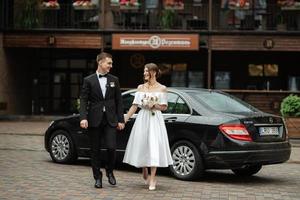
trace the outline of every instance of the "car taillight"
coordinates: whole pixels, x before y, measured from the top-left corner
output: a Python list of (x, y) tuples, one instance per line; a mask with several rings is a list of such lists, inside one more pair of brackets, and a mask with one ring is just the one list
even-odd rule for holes
[(237, 140), (250, 141), (252, 141), (252, 139), (246, 128), (243, 124), (222, 124), (224, 125), (220, 125), (219, 128), (221, 131), (230, 137)]

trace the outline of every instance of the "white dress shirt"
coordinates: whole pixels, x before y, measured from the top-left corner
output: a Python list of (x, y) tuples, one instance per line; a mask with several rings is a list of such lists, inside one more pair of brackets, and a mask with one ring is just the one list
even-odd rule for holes
[[(99, 78), (100, 73), (97, 71), (96, 73), (98, 78), (101, 89), (102, 90), (103, 98), (105, 98), (106, 90), (107, 81), (107, 77), (103, 77)], [(103, 74), (102, 74), (100, 75), (105, 75)]]
[[(106, 91), (107, 87), (106, 89), (107, 81), (107, 77), (103, 77), (99, 78), (100, 73), (97, 71), (96, 72), (99, 82), (100, 86), (103, 96), (104, 99), (105, 97)], [(105, 107), (103, 107), (103, 112), (105, 112)], [(100, 74), (103, 75), (105, 74)]]

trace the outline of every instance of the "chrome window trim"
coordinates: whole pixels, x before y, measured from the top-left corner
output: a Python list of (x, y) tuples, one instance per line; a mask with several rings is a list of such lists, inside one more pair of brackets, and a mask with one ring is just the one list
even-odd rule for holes
[[(185, 103), (188, 107), (190, 111), (191, 112), (186, 114), (192, 115), (192, 109), (191, 105), (190, 105), (185, 97), (179, 93), (171, 89), (170, 91), (168, 88), (167, 93), (173, 93), (179, 96)], [(136, 93), (137, 91), (137, 89), (132, 89), (134, 90), (129, 90), (125, 92), (124, 92), (122, 96), (127, 95), (132, 93)], [(173, 113), (162, 113), (165, 114), (175, 114)], [(179, 115), (178, 113), (177, 115)]]

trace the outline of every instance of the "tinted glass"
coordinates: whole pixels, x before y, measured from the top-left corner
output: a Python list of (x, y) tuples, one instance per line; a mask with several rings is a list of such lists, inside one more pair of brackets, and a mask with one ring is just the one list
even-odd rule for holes
[(189, 108), (182, 98), (179, 97), (177, 101), (176, 106), (174, 110), (174, 113), (181, 114), (189, 114), (190, 112)]
[[(163, 113), (168, 113), (185, 114), (189, 114), (190, 112), (190, 110), (188, 106), (184, 101), (184, 100), (174, 93), (168, 93), (167, 97), (168, 99), (168, 107), (166, 111), (163, 111)], [(124, 113), (127, 113), (131, 106), (134, 99), (135, 92), (128, 94), (122, 96), (123, 99)]]
[(131, 106), (134, 99), (134, 97), (135, 93), (128, 93), (130, 94), (123, 95), (122, 100), (123, 98), (124, 113), (127, 113), (129, 110)]
[(180, 114), (188, 114), (190, 113), (190, 109), (189, 108), (182, 98), (178, 95), (174, 93), (169, 92), (167, 97), (168, 99), (168, 108), (165, 112), (164, 110), (163, 113), (168, 113), (175, 114), (173, 113)]
[(220, 112), (234, 113), (251, 112), (255, 112), (259, 111), (250, 105), (232, 96), (223, 94), (222, 93), (212, 92), (186, 92), (189, 94), (196, 100), (202, 104), (203, 104), (213, 110)]
[(172, 93), (168, 93), (167, 97), (168, 99), (168, 107), (166, 111), (163, 111), (163, 113), (174, 113), (175, 108), (177, 100), (179, 96), (176, 94)]

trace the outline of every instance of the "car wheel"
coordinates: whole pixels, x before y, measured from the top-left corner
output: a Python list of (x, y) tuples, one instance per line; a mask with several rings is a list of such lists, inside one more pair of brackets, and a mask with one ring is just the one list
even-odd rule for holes
[(50, 155), (53, 161), (59, 163), (69, 163), (73, 162), (77, 159), (77, 155), (75, 149), (74, 143), (72, 140), (72, 139), (66, 131), (62, 130), (56, 130), (51, 136), (49, 142)]
[(255, 174), (260, 171), (260, 170), (262, 167), (262, 165), (248, 165), (250, 166), (246, 166), (241, 168), (236, 169), (232, 169), (232, 170), (236, 175), (241, 176), (251, 176)]
[(173, 175), (177, 178), (183, 180), (193, 180), (198, 178), (202, 176), (204, 171), (204, 168), (201, 156), (200, 155), (198, 150), (191, 142), (187, 141), (179, 141), (172, 146), (171, 151), (173, 161), (173, 165), (169, 167), (170, 170)]

